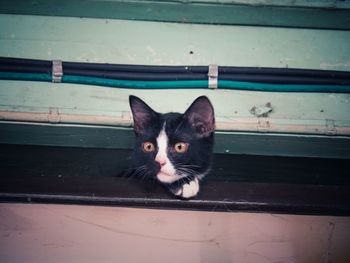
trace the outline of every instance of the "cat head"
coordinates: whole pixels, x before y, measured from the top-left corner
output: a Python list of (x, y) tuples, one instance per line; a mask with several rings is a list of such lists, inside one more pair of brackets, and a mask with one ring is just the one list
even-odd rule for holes
[(132, 160), (134, 170), (137, 174), (148, 177), (155, 178), (161, 182), (167, 184), (171, 184), (179, 181), (192, 180), (195, 178), (200, 179), (206, 175), (209, 171), (211, 166), (212, 152), (214, 140), (215, 120), (213, 107), (207, 97), (203, 96), (197, 98), (183, 114), (177, 113), (170, 113), (162, 114), (155, 111), (142, 100), (134, 96), (130, 96), (129, 100), (134, 122), (134, 129), (136, 137)]

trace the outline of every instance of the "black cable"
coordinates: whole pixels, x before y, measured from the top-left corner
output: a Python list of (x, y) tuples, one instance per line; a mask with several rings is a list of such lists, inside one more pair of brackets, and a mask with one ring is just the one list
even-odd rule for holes
[(152, 73), (134, 72), (136, 73), (128, 72), (122, 72), (104, 71), (88, 70), (70, 69), (64, 68), (63, 73), (66, 74), (73, 75), (86, 76), (106, 78), (114, 79), (131, 80), (159, 81), (166, 80), (204, 80), (209, 78), (206, 74), (180, 73), (157, 73), (159, 74)]
[[(111, 64), (103, 63), (92, 63), (70, 62), (63, 62), (63, 67), (73, 69), (78, 69), (111, 71), (128, 72), (161, 73), (195, 73), (208, 74), (208, 66), (158, 66)], [(313, 70), (307, 69), (281, 68), (244, 67), (236, 67), (220, 66), (218, 70), (220, 74), (250, 74), (273, 75), (287, 75), (304, 76), (325, 77), (350, 78), (350, 72), (342, 71)], [(4, 57), (0, 57), (0, 64), (23, 65), (31, 65), (36, 66), (51, 67), (52, 61), (12, 58)]]
[(8, 65), (0, 64), (0, 71), (5, 72), (12, 72), (31, 73), (42, 73), (51, 74), (52, 70), (52, 68), (50, 67), (45, 67), (34, 65), (11, 65), (13, 64)]
[(340, 71), (315, 70), (307, 69), (282, 68), (263, 68), (255, 67), (257, 68), (249, 67), (219, 67), (219, 74), (243, 74), (266, 75), (275, 75), (298, 76), (302, 76), (306, 77), (307, 76), (314, 77), (327, 78), (331, 77), (340, 78), (350, 78), (350, 72)]
[[(67, 62), (62, 62), (62, 66), (67, 69), (88, 70), (94, 70), (126, 72), (151, 73), (198, 73), (207, 74), (208, 70), (208, 66), (162, 66), (136, 65), (118, 64), (96, 63)], [(25, 59), (12, 58), (0, 57), (0, 64), (7, 65), (14, 65), (23, 66), (27, 65), (40, 66), (46, 68), (51, 68), (52, 64), (52, 61)]]
[(133, 65), (111, 64), (90, 63), (68, 62), (63, 62), (63, 67), (73, 69), (101, 70), (108, 71), (130, 72), (141, 73), (182, 73), (180, 74), (189, 73), (197, 73), (208, 74), (208, 66), (165, 66)]
[(26, 59), (18, 58), (0, 57), (0, 64), (13, 65), (25, 65), (36, 66), (51, 67), (52, 63), (52, 61), (42, 60)]
[(288, 76), (282, 76), (259, 75), (237, 74), (233, 75), (219, 75), (219, 79), (222, 80), (240, 81), (245, 82), (259, 82), (264, 83), (287, 84), (305, 84), (316, 85), (316, 84), (320, 85), (324, 84), (325, 85), (329, 84), (338, 85), (350, 85), (350, 79), (336, 78), (326, 78), (310, 77), (292, 76), (294, 75)]

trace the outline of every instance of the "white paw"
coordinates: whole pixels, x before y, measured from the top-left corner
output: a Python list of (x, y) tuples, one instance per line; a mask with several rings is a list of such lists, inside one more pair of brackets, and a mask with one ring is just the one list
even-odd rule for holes
[(188, 183), (184, 184), (175, 191), (174, 190), (174, 194), (177, 196), (181, 196), (183, 198), (189, 198), (193, 197), (197, 195), (199, 191), (199, 182), (197, 178), (196, 178)]

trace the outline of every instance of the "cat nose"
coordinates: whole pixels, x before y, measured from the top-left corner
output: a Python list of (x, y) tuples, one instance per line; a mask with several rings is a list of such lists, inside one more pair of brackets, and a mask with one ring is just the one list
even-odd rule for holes
[(157, 160), (155, 161), (159, 163), (162, 168), (166, 163), (166, 160), (162, 158), (157, 158), (157, 156), (155, 160)]

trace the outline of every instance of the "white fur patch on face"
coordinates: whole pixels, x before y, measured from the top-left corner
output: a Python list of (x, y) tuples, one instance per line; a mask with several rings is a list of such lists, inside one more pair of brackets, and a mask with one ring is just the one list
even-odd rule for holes
[(157, 175), (158, 180), (163, 183), (172, 183), (178, 180), (180, 178), (176, 175), (176, 171), (175, 168), (169, 159), (167, 155), (168, 141), (168, 137), (165, 131), (165, 126), (166, 124), (164, 123), (163, 127), (159, 134), (157, 138), (158, 152), (155, 159), (158, 163), (163, 164), (161, 167), (160, 171)]

